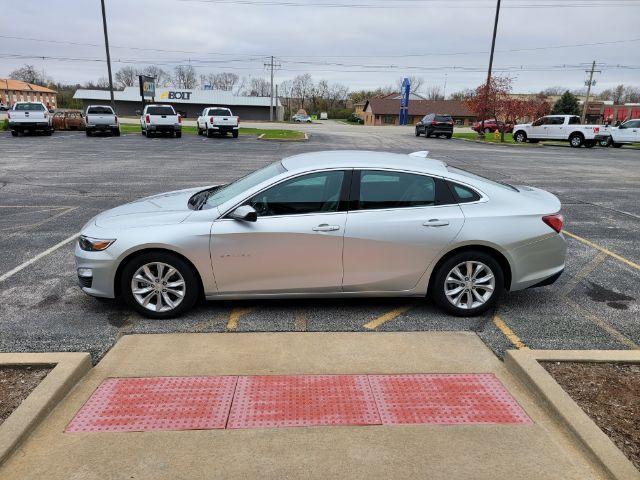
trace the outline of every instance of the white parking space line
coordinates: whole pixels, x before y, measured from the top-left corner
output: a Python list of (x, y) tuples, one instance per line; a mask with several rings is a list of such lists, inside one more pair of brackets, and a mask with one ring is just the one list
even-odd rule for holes
[(78, 232), (35, 256), (4, 274), (0, 275), (0, 282), (4, 281), (32, 264), (57, 250), (63, 246), (76, 239), (81, 233)]

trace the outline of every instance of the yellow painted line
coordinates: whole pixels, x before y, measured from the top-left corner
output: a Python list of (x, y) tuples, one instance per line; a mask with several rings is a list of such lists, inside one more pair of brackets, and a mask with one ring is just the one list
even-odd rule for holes
[(584, 278), (590, 274), (601, 264), (607, 259), (607, 255), (603, 252), (600, 252), (586, 265), (561, 289), (559, 293), (561, 296), (565, 296), (569, 294)]
[(298, 331), (307, 331), (307, 316), (305, 312), (303, 311), (296, 311), (295, 316), (295, 330)]
[(564, 301), (576, 310), (581, 315), (588, 318), (599, 327), (604, 330), (621, 343), (632, 349), (640, 349), (640, 347), (634, 342), (598, 316), (592, 313), (568, 297), (562, 297)]
[(521, 349), (529, 349), (524, 343), (517, 335), (504, 321), (500, 316), (496, 314), (493, 318), (493, 322), (496, 326), (509, 340), (516, 348)]
[(617, 260), (630, 266), (635, 269), (640, 270), (640, 265), (615, 253), (588, 240), (565, 230), (561, 231), (566, 235), (584, 244), (596, 249)]
[(373, 330), (377, 328), (381, 325), (395, 319), (401, 315), (412, 309), (416, 307), (416, 304), (409, 304), (395, 309), (367, 323), (363, 325), (363, 328)]
[(237, 329), (240, 318), (254, 310), (255, 310), (255, 307), (246, 307), (242, 308), (234, 308), (231, 312), (227, 324), (226, 329), (229, 331), (233, 331)]

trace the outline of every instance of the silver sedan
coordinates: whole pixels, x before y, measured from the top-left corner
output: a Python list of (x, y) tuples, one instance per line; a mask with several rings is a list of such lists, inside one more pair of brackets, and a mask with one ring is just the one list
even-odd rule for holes
[(554, 195), (536, 188), (498, 183), (432, 159), (424, 151), (408, 155), (361, 151), (335, 151), (304, 154), (286, 158), (225, 186), (210, 186), (176, 191), (144, 198), (99, 214), (83, 227), (75, 252), (78, 278), (82, 290), (93, 297), (121, 298), (141, 314), (156, 319), (180, 315), (201, 299), (333, 297), (430, 297), (438, 307), (457, 316), (478, 315), (494, 305), (504, 290), (514, 291), (554, 283), (564, 269), (566, 251), (560, 202)]

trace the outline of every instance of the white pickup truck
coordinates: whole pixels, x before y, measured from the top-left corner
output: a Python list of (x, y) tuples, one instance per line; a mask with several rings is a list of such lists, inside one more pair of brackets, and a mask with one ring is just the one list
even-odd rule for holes
[(640, 119), (629, 119), (616, 127), (612, 127), (607, 131), (597, 137), (602, 145), (611, 145), (616, 148), (619, 148), (626, 144), (640, 143)]
[(239, 117), (233, 115), (229, 108), (212, 106), (205, 108), (197, 119), (197, 130), (199, 135), (206, 135), (211, 138), (215, 133), (224, 136), (231, 131), (233, 138), (238, 138), (239, 128)]
[(110, 132), (115, 136), (119, 136), (120, 132), (118, 120), (117, 116), (111, 106), (97, 105), (91, 105), (87, 107), (85, 118), (86, 129), (85, 127), (86, 136), (90, 136), (97, 132)]
[(13, 109), (8, 112), (8, 121), (12, 136), (18, 136), (19, 133), (40, 131), (47, 135), (51, 135), (53, 131), (52, 122), (52, 117), (51, 113), (43, 103), (39, 102), (18, 102), (14, 104)]
[(175, 135), (176, 139), (182, 137), (182, 117), (175, 112), (174, 108), (170, 105), (158, 105), (152, 104), (145, 106), (140, 119), (141, 130), (142, 134), (150, 138), (155, 134), (160, 134), (167, 133)]
[(536, 143), (541, 140), (545, 140), (568, 141), (572, 147), (577, 148), (583, 145), (588, 148), (593, 147), (596, 143), (596, 137), (609, 130), (607, 125), (582, 125), (579, 116), (573, 115), (548, 115), (538, 119), (532, 123), (515, 125), (513, 131), (513, 137), (516, 142), (521, 143), (527, 142)]

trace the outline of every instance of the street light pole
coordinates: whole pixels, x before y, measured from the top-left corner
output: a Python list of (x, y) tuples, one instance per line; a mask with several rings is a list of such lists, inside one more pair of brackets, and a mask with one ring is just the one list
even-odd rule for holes
[(112, 75), (109, 46), (107, 28), (105, 8), (105, 1), (101, 0), (101, 6), (102, 14), (103, 26), (105, 41), (106, 55), (108, 72), (108, 76), (111, 107), (115, 113), (115, 106)]
[[(494, 55), (495, 46), (499, 16), (501, 0), (497, 0), (493, 32), (492, 40), (489, 63), (486, 85), (485, 86), (485, 95), (484, 106), (483, 110), (485, 110), (487, 105), (489, 91), (491, 78), (492, 74), (492, 67)], [(484, 134), (484, 122), (485, 112), (483, 111), (483, 117), (481, 121), (481, 130), (483, 136)]]

